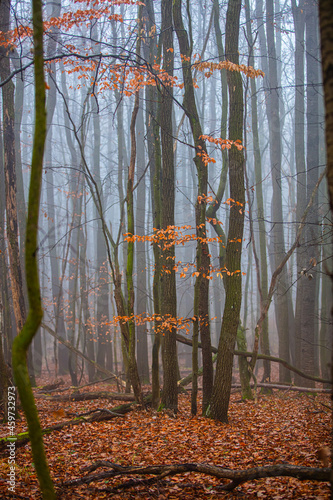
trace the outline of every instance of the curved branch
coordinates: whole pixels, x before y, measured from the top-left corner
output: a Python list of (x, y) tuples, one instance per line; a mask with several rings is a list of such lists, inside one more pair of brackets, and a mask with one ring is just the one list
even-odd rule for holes
[[(280, 476), (294, 477), (300, 480), (310, 480), (328, 482), (330, 475), (330, 468), (316, 468), (284, 464), (243, 469), (233, 470), (213, 465), (205, 464), (188, 463), (182, 464), (158, 465), (143, 467), (130, 466), (126, 467), (106, 461), (99, 461), (85, 470), (93, 471), (101, 467), (106, 467), (113, 470), (95, 474), (91, 474), (75, 480), (70, 480), (62, 483), (62, 486), (74, 487), (83, 484), (88, 484), (92, 482), (123, 475), (153, 475), (157, 477), (149, 480), (149, 484), (159, 481), (160, 479), (190, 472), (194, 472), (211, 476), (221, 479), (230, 479), (229, 483), (218, 486), (218, 489), (229, 491), (245, 482), (268, 477), (282, 477)], [(107, 489), (108, 492), (114, 492), (120, 489), (146, 484), (146, 481), (138, 480), (131, 480), (112, 488)]]
[[(325, 379), (318, 377), (309, 375), (303, 372), (287, 362), (281, 358), (263, 354), (258, 354), (254, 352), (249, 352), (234, 350), (234, 354), (238, 356), (249, 357), (253, 358), (267, 360), (272, 362), (276, 362), (281, 364), (291, 371), (292, 371), (304, 378), (325, 384), (332, 384), (332, 380)], [(192, 346), (192, 340), (179, 334), (176, 335), (177, 341), (186, 345)], [(217, 347), (212, 346), (211, 351), (216, 354), (218, 351)], [(201, 343), (199, 342), (197, 347), (201, 348)]]

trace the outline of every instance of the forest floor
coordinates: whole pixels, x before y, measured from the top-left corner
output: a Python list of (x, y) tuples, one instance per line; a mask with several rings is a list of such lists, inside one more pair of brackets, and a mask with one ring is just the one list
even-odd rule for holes
[[(243, 402), (239, 393), (232, 394), (227, 425), (200, 416), (192, 417), (190, 411), (190, 391), (179, 396), (179, 411), (176, 418), (165, 411), (141, 410), (137, 409), (108, 421), (88, 423), (65, 427), (43, 437), (53, 480), (57, 488), (62, 482), (82, 477), (87, 474), (86, 468), (99, 460), (106, 460), (123, 466), (134, 465), (194, 463), (213, 464), (232, 469), (244, 469), (266, 465), (287, 464), (315, 467), (323, 466), (317, 458), (317, 450), (330, 444), (331, 422), (330, 397), (326, 394), (309, 394), (276, 390), (273, 395), (260, 395), (257, 402), (249, 401)], [(245, 483), (229, 492), (219, 490), (219, 485), (227, 483), (206, 475), (189, 472), (164, 480), (156, 484), (136, 486), (113, 494), (103, 490), (119, 485), (129, 480), (130, 476), (118, 477), (75, 487), (64, 486), (59, 490), (61, 499), (147, 499), (230, 499), (234, 498), (251, 499), (328, 499), (330, 495), (328, 483), (304, 481), (286, 477), (268, 478)], [(16, 486), (14, 496), (8, 490), (7, 475), (9, 468), (7, 451), (0, 453), (0, 498), (39, 499), (40, 495), (29, 443), (16, 449)], [(77, 402), (61, 402), (38, 398), (36, 400), (43, 429), (58, 422), (72, 419), (77, 414), (81, 414), (99, 408), (111, 409), (121, 403), (105, 399)], [(103, 383), (85, 388), (83, 392), (117, 391), (113, 384)], [(20, 410), (21, 419), (16, 420), (16, 433), (26, 431), (26, 422)], [(0, 437), (8, 436), (7, 424), (0, 424)], [(42, 380), (41, 385), (50, 381)], [(60, 394), (71, 394), (67, 391)], [(98, 468), (97, 473), (104, 471)]]

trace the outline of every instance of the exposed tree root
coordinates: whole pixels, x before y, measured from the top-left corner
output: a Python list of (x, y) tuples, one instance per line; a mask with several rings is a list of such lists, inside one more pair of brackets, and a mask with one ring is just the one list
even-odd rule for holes
[[(143, 480), (131, 479), (125, 482), (119, 484), (111, 488), (103, 489), (103, 491), (112, 492), (123, 489), (156, 483), (167, 477), (171, 477), (180, 474), (192, 472), (209, 475), (221, 479), (226, 479), (231, 480), (226, 484), (222, 484), (217, 487), (219, 489), (229, 491), (245, 482), (263, 478), (284, 476), (293, 477), (299, 480), (311, 480), (316, 481), (329, 482), (330, 474), (330, 468), (319, 468), (305, 467), (286, 464), (280, 464), (269, 466), (265, 466), (242, 470), (233, 470), (213, 465), (191, 463), (163, 465), (156, 465), (144, 467), (138, 466), (130, 466), (126, 467), (107, 461), (99, 461), (84, 469), (90, 474), (80, 478), (62, 483), (61, 487), (73, 487), (118, 476), (131, 475), (149, 475), (155, 476)], [(96, 474), (90, 473), (101, 467), (112, 469)]]

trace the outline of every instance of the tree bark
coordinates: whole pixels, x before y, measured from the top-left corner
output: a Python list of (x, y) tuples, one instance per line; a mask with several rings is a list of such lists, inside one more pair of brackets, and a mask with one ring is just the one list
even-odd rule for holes
[[(269, 126), (270, 154), (270, 158), (272, 173), (272, 184), (273, 188), (272, 207), (272, 219), (273, 223), (271, 244), (272, 246), (274, 267), (276, 268), (285, 254), (285, 240), (284, 236), (282, 203), (281, 170), (282, 153), (281, 132), (280, 109), (280, 92), (278, 82), (278, 75), (276, 55), (276, 48), (274, 36), (274, 9), (273, 0), (266, 0), (267, 40), (268, 68), (269, 94), (267, 104), (267, 114)], [(289, 319), (292, 313), (291, 309), (292, 305), (289, 296), (288, 288), (287, 270), (284, 269), (279, 279), (274, 297), (275, 309), (275, 316), (279, 339), (279, 356), (289, 361), (290, 359), (290, 352), (289, 333), (292, 327), (289, 323)], [(281, 382), (290, 382), (290, 373), (281, 368), (279, 375)]]
[[(213, 392), (208, 413), (210, 417), (224, 422), (228, 422), (228, 411), (232, 378), (233, 354), (239, 323), (242, 294), (241, 285), (242, 281), (240, 269), (244, 222), (245, 200), (244, 177), (244, 153), (233, 145), (229, 151), (229, 176), (230, 196), (231, 200), (228, 239), (226, 251), (226, 268), (229, 275), (225, 273), (225, 283), (226, 297), (218, 351), (218, 355)], [(229, 71), (227, 75), (229, 92), (229, 139), (243, 141), (243, 91), (241, 74)], [(239, 59), (238, 46), (240, 9), (241, 9), (241, 0), (229, 0), (226, 23), (226, 55), (230, 61), (238, 64)]]
[(315, 468), (292, 465), (288, 464), (265, 466), (241, 470), (232, 470), (213, 465), (192, 463), (176, 464), (154, 465), (145, 467), (137, 466), (130, 466), (126, 467), (106, 461), (99, 461), (89, 467), (88, 472), (92, 472), (101, 467), (106, 467), (112, 470), (94, 474), (89, 474), (83, 477), (63, 483), (64, 486), (68, 486), (75, 487), (82, 484), (88, 484), (94, 481), (104, 480), (115, 476), (124, 475), (152, 475), (156, 477), (146, 480), (130, 480), (108, 491), (115, 492), (119, 490), (142, 485), (155, 483), (166, 477), (193, 472), (209, 475), (221, 479), (228, 479), (231, 481), (225, 485), (220, 485), (219, 489), (227, 491), (231, 491), (242, 483), (262, 478), (273, 477), (295, 477), (300, 480), (313, 480), (325, 482), (329, 480), (330, 468)]
[[(176, 328), (172, 320), (177, 317), (176, 290), (176, 283), (174, 266), (175, 250), (173, 245), (163, 249), (163, 268), (161, 282), (161, 288), (163, 300), (160, 306), (163, 320), (171, 319), (170, 327), (164, 329), (162, 333), (164, 337), (163, 348), (163, 385), (162, 402), (165, 407), (177, 412), (178, 408), (177, 369)], [(162, 229), (166, 231), (174, 226), (175, 182), (175, 173), (174, 164), (172, 119), (173, 93), (172, 84), (165, 83), (162, 88), (161, 105), (161, 134), (162, 156), (162, 200), (161, 223)], [(174, 62), (173, 49), (172, 4), (172, 0), (164, 0), (162, 4), (163, 60), (163, 69), (172, 79)]]
[(56, 497), (45, 454), (40, 423), (29, 378), (26, 358), (28, 349), (40, 325), (43, 314), (40, 292), (37, 257), (38, 239), (38, 224), (43, 165), (43, 157), (46, 134), (45, 86), (44, 75), (42, 2), (38, 0), (33, 0), (32, 4), (33, 10), (34, 67), (35, 83), (35, 124), (29, 196), (27, 227), (25, 251), (26, 274), (28, 287), (29, 311), (27, 319), (23, 327), (13, 344), (13, 371), (19, 394), (27, 421), (33, 457), (43, 499), (54, 500)]
[[(196, 236), (197, 240), (196, 257), (196, 269), (199, 274), (196, 278), (194, 290), (194, 315), (195, 319), (193, 336), (195, 340), (200, 335), (203, 346), (203, 394), (202, 411), (204, 415), (211, 399), (213, 384), (213, 367), (211, 353), (211, 344), (209, 312), (210, 255), (207, 241), (206, 220), (206, 203), (201, 199), (207, 196), (208, 176), (207, 168), (201, 155), (207, 153), (202, 136), (202, 130), (195, 100), (193, 79), (189, 63), (186, 59), (191, 58), (192, 54), (191, 40), (189, 41), (188, 36), (183, 24), (181, 8), (182, 0), (174, 0), (174, 21), (181, 54), (186, 57), (182, 62), (182, 66), (184, 85), (184, 98), (183, 105), (190, 124), (196, 153), (194, 160), (196, 167), (198, 179), (198, 189), (195, 207)], [(197, 387), (195, 379), (194, 382), (192, 404), (192, 413), (196, 413), (196, 393)], [(197, 370), (197, 353), (195, 345), (193, 360), (195, 370)], [(189, 25), (191, 31), (191, 19), (188, 19)]]
[[(6, 201), (7, 237), (10, 268), (12, 297), (17, 331), (20, 332), (26, 319), (26, 310), (23, 291), (22, 273), (18, 240), (17, 194), (15, 156), (15, 122), (14, 99), (14, 85), (11, 79), (8, 83), (2, 86), (3, 118), (3, 136), (4, 158), (5, 186)], [(0, 47), (0, 74), (1, 80), (5, 80), (10, 74), (10, 62), (9, 55), (10, 47), (5, 48), (2, 44)], [(0, 3), (0, 24), (1, 30), (5, 33), (9, 30), (10, 10), (10, 0), (5, 0)]]
[[(316, 267), (319, 260), (318, 253), (318, 196), (316, 195), (312, 206), (309, 212), (304, 237), (305, 263), (306, 274), (299, 277), (302, 284), (301, 325), (300, 331), (301, 339), (300, 345), (301, 349), (301, 369), (311, 374), (315, 374), (316, 370), (317, 350), (315, 346), (318, 345), (317, 330), (316, 324), (318, 320), (318, 295), (316, 286), (318, 275)], [(316, 85), (319, 79), (318, 48), (319, 43), (318, 36), (318, 14), (316, 1), (310, 0), (305, 3), (306, 81), (306, 104), (306, 120), (307, 124), (306, 131), (307, 152), (306, 165), (306, 199), (309, 199), (319, 176), (319, 100)]]

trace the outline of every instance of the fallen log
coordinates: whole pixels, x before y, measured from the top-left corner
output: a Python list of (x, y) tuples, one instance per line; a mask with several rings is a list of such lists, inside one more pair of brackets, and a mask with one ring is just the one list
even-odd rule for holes
[(116, 393), (106, 392), (87, 392), (83, 393), (75, 392), (65, 395), (35, 395), (36, 398), (42, 399), (46, 399), (52, 401), (85, 401), (99, 399), (103, 399), (125, 401), (135, 401), (134, 395), (132, 394)]
[(52, 384), (47, 385), (40, 388), (38, 388), (37, 393), (42, 393), (44, 392), (50, 394), (48, 393), (57, 392), (64, 392), (70, 390), (77, 391), (85, 387), (89, 387), (89, 386), (101, 384), (110, 380), (114, 379), (114, 375), (111, 376), (103, 379), (101, 379), (91, 382), (77, 386), (67, 386), (63, 388), (59, 389), (57, 388), (58, 384), (53, 384), (57, 387), (53, 388), (52, 389)]
[[(256, 387), (261, 387), (273, 389), (284, 390), (288, 390), (300, 392), (313, 393), (324, 393), (331, 394), (332, 391), (330, 389), (316, 388), (307, 388), (290, 385), (277, 384), (271, 383), (258, 383), (257, 382)], [(241, 384), (232, 384), (232, 388), (241, 388)], [(250, 386), (253, 388), (255, 384), (251, 383)]]
[[(299, 480), (309, 480), (314, 481), (329, 482), (330, 478), (330, 468), (318, 468), (299, 466), (287, 464), (280, 464), (269, 466), (256, 467), (249, 469), (241, 470), (233, 470), (214, 465), (191, 463), (163, 465), (154, 465), (145, 467), (139, 466), (123, 466), (107, 461), (99, 461), (85, 469), (90, 473), (83, 477), (61, 483), (61, 487), (73, 487), (118, 476), (131, 475), (153, 475), (156, 477), (145, 480), (132, 480), (117, 485), (111, 488), (103, 489), (104, 492), (115, 492), (120, 489), (148, 484), (159, 481), (164, 478), (186, 473), (192, 472), (209, 475), (221, 479), (230, 479), (229, 483), (217, 486), (218, 489), (229, 491), (246, 482), (262, 478), (286, 476), (295, 478)], [(94, 474), (89, 474), (102, 466), (112, 470)]]
[[(78, 425), (82, 423), (89, 423), (109, 420), (116, 417), (122, 416), (131, 411), (137, 406), (135, 401), (131, 403), (128, 403), (115, 407), (110, 410), (106, 409), (100, 409), (92, 414), (89, 413), (80, 415), (73, 419), (60, 422), (43, 429), (42, 430), (43, 435), (49, 434), (54, 431), (59, 431), (66, 427), (71, 426)], [(17, 435), (0, 438), (0, 452), (8, 451), (7, 444), (10, 443), (15, 442), (16, 448), (27, 444), (30, 440), (28, 431)], [(145, 399), (145, 403), (149, 404), (151, 400), (151, 396), (149, 394)]]
[(53, 383), (48, 384), (42, 387), (38, 388), (38, 392), (45, 392), (54, 391), (58, 390), (60, 386), (64, 385), (65, 383), (61, 378), (60, 380)]

